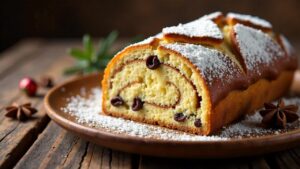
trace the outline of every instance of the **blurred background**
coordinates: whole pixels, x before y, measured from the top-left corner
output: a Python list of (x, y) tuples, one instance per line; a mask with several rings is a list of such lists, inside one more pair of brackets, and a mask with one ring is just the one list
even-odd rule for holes
[(0, 9), (0, 18), (1, 22), (0, 31), (0, 51), (4, 50), (21, 39), (33, 37), (46, 38), (81, 38), (83, 34), (88, 33), (94, 37), (99, 37), (104, 36), (113, 30), (118, 30), (121, 37), (132, 37), (138, 35), (142, 35), (146, 37), (160, 32), (163, 27), (167, 26), (176, 25), (180, 22), (186, 22), (197, 18), (205, 14), (216, 11), (230, 12), (229, 11), (237, 12), (259, 16), (270, 21), (273, 25), (276, 31), (284, 33), (292, 42), (300, 39), (300, 0), (240, 0), (193, 0), (112, 0), (47, 0), (9, 0), (1, 2)]

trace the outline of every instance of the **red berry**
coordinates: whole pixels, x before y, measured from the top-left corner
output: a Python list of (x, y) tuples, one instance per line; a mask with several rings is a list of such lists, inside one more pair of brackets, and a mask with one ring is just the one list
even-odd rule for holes
[(36, 82), (31, 78), (30, 77), (26, 77), (22, 79), (21, 80), (19, 83), (19, 88), (23, 91), (29, 96), (34, 96), (36, 93), (38, 86)]

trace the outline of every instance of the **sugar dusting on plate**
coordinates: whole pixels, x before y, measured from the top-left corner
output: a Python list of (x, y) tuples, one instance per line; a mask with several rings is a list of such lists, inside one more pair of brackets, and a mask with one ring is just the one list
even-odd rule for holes
[[(260, 122), (262, 118), (258, 112), (251, 116), (247, 116), (241, 121), (235, 124), (223, 128), (220, 132), (215, 135), (209, 136), (203, 136), (195, 135), (183, 132), (152, 125), (140, 123), (128, 120), (113, 117), (101, 114), (101, 93), (101, 88), (93, 88), (88, 96), (86, 91), (83, 87), (81, 90), (81, 94), (79, 95), (68, 98), (66, 106), (61, 108), (64, 112), (69, 114), (75, 117), (78, 123), (87, 125), (91, 127), (97, 128), (104, 129), (113, 133), (120, 134), (124, 134), (136, 137), (153, 138), (163, 140), (186, 141), (217, 141), (228, 140), (234, 138), (253, 137), (257, 137), (262, 135), (271, 134), (277, 134), (300, 127), (300, 120), (288, 125), (287, 129), (283, 130), (279, 130), (267, 129), (260, 127)], [(288, 99), (284, 99), (286, 105), (293, 104), (300, 105), (300, 98), (290, 98)], [(298, 115), (300, 115), (300, 111), (297, 111)]]

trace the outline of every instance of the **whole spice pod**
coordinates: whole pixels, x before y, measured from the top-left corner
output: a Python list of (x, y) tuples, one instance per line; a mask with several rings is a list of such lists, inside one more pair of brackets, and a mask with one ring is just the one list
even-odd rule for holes
[(25, 121), (30, 118), (33, 114), (37, 113), (37, 109), (31, 106), (31, 103), (20, 104), (14, 103), (11, 105), (6, 107), (6, 112), (5, 116), (10, 118), (19, 120), (20, 121)]
[(284, 101), (281, 99), (280, 99), (277, 104), (269, 103), (265, 103), (264, 105), (265, 109), (261, 110), (260, 113), (263, 118), (262, 121), (263, 126), (268, 127), (266, 128), (285, 129), (287, 125), (287, 123), (292, 123), (297, 120), (298, 120), (299, 116), (297, 115), (298, 107), (297, 105), (285, 105)]

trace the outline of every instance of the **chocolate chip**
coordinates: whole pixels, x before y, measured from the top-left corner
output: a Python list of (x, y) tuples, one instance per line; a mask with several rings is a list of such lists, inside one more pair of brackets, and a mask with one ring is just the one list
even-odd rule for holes
[(202, 126), (201, 119), (197, 118), (196, 120), (195, 118), (194, 125), (197, 127), (201, 127)]
[(116, 107), (123, 105), (124, 103), (123, 99), (119, 96), (117, 96), (111, 99), (111, 104)]
[(146, 60), (146, 65), (148, 68), (153, 70), (158, 68), (160, 66), (160, 62), (157, 56), (155, 55), (150, 55), (152, 56), (148, 56)]
[(202, 96), (198, 96), (198, 101), (201, 102), (202, 100)]
[(176, 113), (174, 116), (174, 120), (178, 122), (184, 122), (186, 118), (186, 116), (182, 113)]
[(142, 109), (144, 103), (140, 98), (136, 97), (137, 98), (134, 98), (132, 106), (132, 110), (134, 111), (138, 111), (138, 110)]
[(197, 96), (197, 103), (196, 108), (200, 108), (201, 104), (202, 98), (201, 96)]

